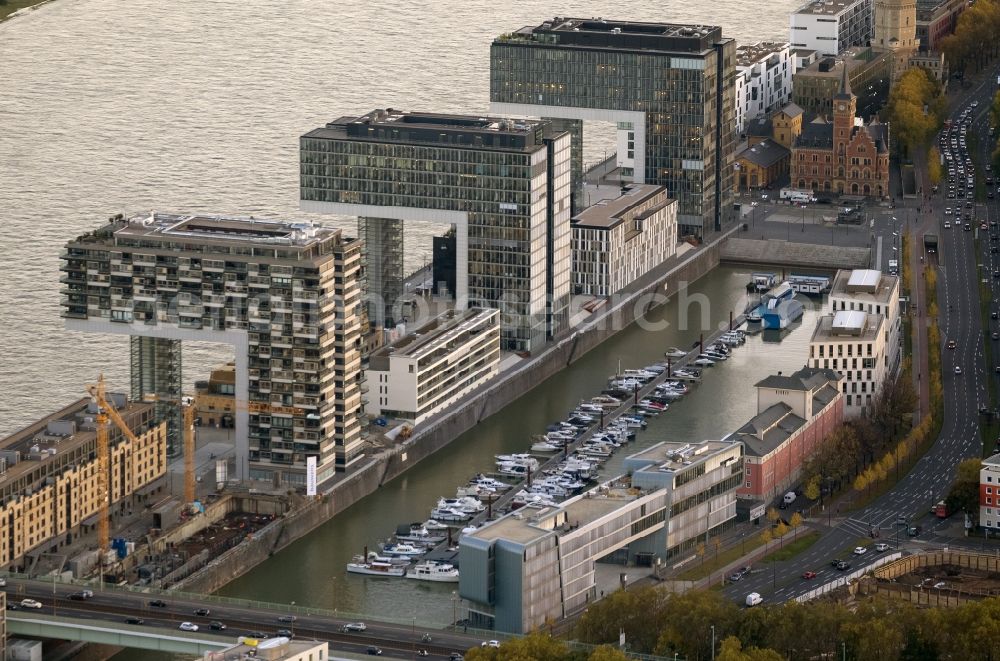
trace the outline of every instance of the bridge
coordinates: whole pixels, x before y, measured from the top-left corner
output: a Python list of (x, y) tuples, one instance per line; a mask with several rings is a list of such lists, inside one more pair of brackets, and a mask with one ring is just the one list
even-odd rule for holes
[[(285, 629), (297, 639), (328, 641), (332, 651), (364, 655), (369, 646), (378, 646), (388, 658), (412, 658), (416, 650), (425, 649), (433, 656), (446, 658), (452, 652), (463, 652), (487, 639), (502, 638), (495, 632), (447, 629), (440, 623), (423, 622), (416, 618), (376, 621), (356, 613), (237, 599), (213, 595), (191, 594), (128, 586), (118, 587), (77, 584), (7, 575), (7, 608), (28, 597), (42, 603), (41, 609), (7, 610), (8, 633), (27, 636), (100, 643), (176, 653), (203, 655), (236, 644), (238, 636), (273, 637)], [(366, 630), (362, 632), (344, 632), (343, 625), (350, 622), (365, 622)], [(71, 599), (70, 595), (83, 589), (93, 590), (93, 596), (83, 600)], [(199, 625), (198, 633), (178, 630), (182, 621)], [(431, 635), (431, 642), (422, 641), (424, 633)], [(207, 613), (198, 616), (200, 609), (207, 609)], [(213, 623), (224, 628), (212, 630)]]

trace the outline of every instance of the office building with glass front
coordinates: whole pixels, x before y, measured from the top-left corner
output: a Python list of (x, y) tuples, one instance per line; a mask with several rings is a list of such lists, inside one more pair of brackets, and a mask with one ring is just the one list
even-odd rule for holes
[[(634, 182), (665, 186), (670, 197), (679, 200), (678, 221), (680, 233), (701, 236), (731, 221), (733, 205), (735, 40), (724, 38), (720, 27), (613, 21), (557, 17), (536, 27), (527, 27), (496, 37), (491, 47), (491, 110), (501, 114), (559, 118), (577, 141), (582, 139), (582, 121), (614, 122), (635, 134)], [(573, 181), (578, 186), (582, 181), (582, 152), (574, 144)]]
[[(404, 112), (390, 109), (373, 111), (360, 117), (342, 117), (301, 137), (301, 207), (304, 211), (355, 215), (366, 219), (367, 254), (386, 254), (402, 237), (402, 220), (450, 223), (456, 226), (456, 307), (494, 307), (501, 311), (502, 349), (516, 351), (534, 351), (566, 325), (572, 256), (570, 242), (570, 136), (543, 121), (518, 121), (470, 116)], [(368, 271), (369, 298), (387, 296), (369, 309), (372, 315), (380, 304), (388, 311), (394, 306), (387, 294), (398, 289), (392, 282), (402, 277), (401, 267), (387, 268), (384, 260), (382, 272)]]

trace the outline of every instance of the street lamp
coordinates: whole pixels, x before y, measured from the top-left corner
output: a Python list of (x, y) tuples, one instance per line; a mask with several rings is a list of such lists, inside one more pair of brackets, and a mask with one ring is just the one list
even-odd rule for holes
[(712, 661), (714, 661), (715, 657), (715, 626), (711, 624), (711, 657)]
[(456, 591), (453, 590), (451, 593), (451, 599), (453, 606), (453, 625), (457, 627), (457, 600), (458, 596)]

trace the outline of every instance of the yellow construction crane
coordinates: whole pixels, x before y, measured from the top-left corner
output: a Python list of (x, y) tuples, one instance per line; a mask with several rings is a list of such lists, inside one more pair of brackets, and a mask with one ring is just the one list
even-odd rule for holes
[(196, 500), (196, 479), (194, 462), (195, 454), (195, 432), (194, 427), (195, 409), (193, 401), (190, 397), (172, 398), (164, 398), (154, 394), (145, 394), (143, 400), (149, 402), (164, 402), (180, 404), (182, 411), (184, 470), (184, 502), (188, 507)]
[(107, 426), (109, 417), (123, 434), (133, 442), (137, 442), (137, 438), (114, 407), (107, 400), (104, 379), (100, 374), (96, 385), (88, 385), (86, 389), (99, 409), (96, 416), (97, 434), (96, 440), (97, 450), (99, 486), (98, 490), (99, 506), (98, 531), (98, 545), (103, 555), (109, 548), (110, 475), (108, 430)]

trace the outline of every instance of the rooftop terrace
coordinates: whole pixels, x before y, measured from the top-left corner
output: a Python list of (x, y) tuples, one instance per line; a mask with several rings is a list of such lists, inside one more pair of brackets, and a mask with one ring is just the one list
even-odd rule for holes
[(371, 370), (387, 369), (387, 365), (379, 366), (392, 356), (413, 358), (418, 360), (443, 349), (447, 349), (450, 344), (459, 343), (464, 340), (465, 336), (477, 334), (493, 320), (493, 326), (497, 325), (499, 311), (495, 309), (470, 308), (460, 312), (451, 310), (423, 324), (393, 344), (383, 347), (371, 355)]
[(529, 41), (559, 47), (584, 48), (602, 48), (618, 50), (644, 50), (681, 53), (694, 53), (709, 49), (714, 44), (723, 40), (722, 27), (701, 25), (606, 20), (602, 17), (585, 19), (581, 18), (556, 17), (537, 26), (527, 26), (513, 33), (500, 36), (497, 41), (502, 42), (514, 40)]
[(665, 187), (646, 184), (632, 184), (626, 192), (615, 198), (602, 200), (583, 210), (571, 219), (572, 226), (584, 228), (609, 229), (623, 222), (628, 211), (658, 195), (663, 195), (662, 203), (635, 216), (640, 220), (661, 209), (669, 203), (665, 196)]

